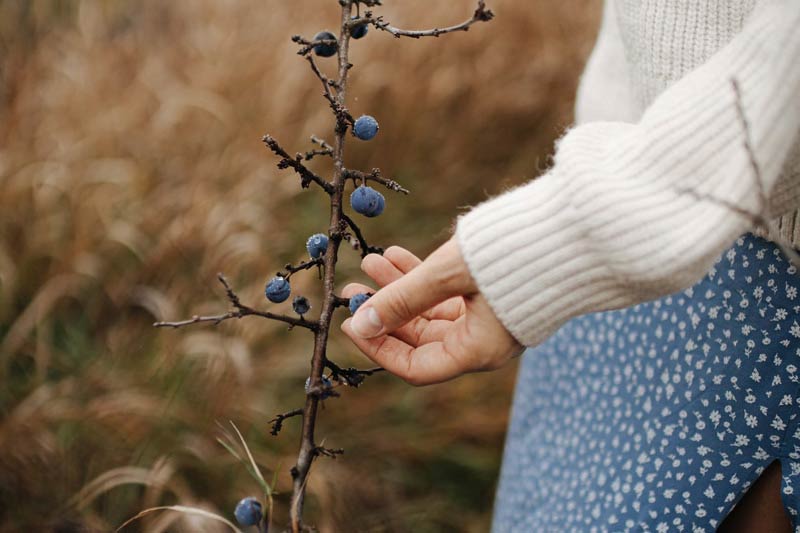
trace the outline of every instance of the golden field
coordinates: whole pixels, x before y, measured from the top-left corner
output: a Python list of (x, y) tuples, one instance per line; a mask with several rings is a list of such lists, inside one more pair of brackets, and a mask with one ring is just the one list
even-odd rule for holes
[[(327, 228), (327, 198), (313, 189), (303, 191), (295, 174), (275, 168), (276, 159), (259, 141), (268, 131), (291, 152), (310, 150), (309, 135), (332, 138), (332, 118), (315, 79), (289, 38), (335, 28), (339, 3), (332, 0), (196, 0), (175, 3), (155, 0), (0, 0), (0, 459), (0, 532), (49, 532), (110, 531), (147, 506), (181, 504), (202, 507), (231, 518), (236, 501), (259, 490), (244, 468), (215, 440), (229, 420), (240, 426), (264, 474), (279, 470), (275, 523), (285, 524), (290, 474), (299, 437), (298, 420), (289, 420), (280, 436), (269, 436), (267, 420), (303, 404), (312, 336), (255, 318), (177, 330), (154, 330), (153, 321), (224, 312), (228, 307), (215, 275), (224, 271), (246, 304), (267, 309), (263, 283), (285, 264), (304, 258), (305, 237)], [(594, 40), (600, 2), (489, 0), (497, 18), (463, 33), (422, 40), (396, 39), (375, 30), (352, 46), (349, 109), (357, 116), (368, 112), (379, 119), (382, 132), (370, 143), (348, 140), (345, 163), (352, 169), (378, 168), (413, 191), (409, 197), (387, 194), (386, 214), (361, 224), (370, 242), (402, 245), (423, 256), (447, 239), (453, 219), (470, 205), (539, 174), (559, 134), (569, 125), (577, 77)], [(323, 532), (487, 532), (516, 368), (512, 365), (495, 373), (466, 376), (448, 384), (416, 389), (386, 374), (325, 403), (317, 433), (327, 446), (345, 448), (344, 457), (314, 463), (306, 517)], [(375, 11), (400, 28), (429, 28), (463, 21), (474, 9), (474, 0), (388, 0)], [(124, 531), (225, 532), (220, 524), (172, 513), (150, 515)], [(369, 366), (336, 327), (328, 354), (340, 364)], [(294, 291), (318, 300), (320, 283), (312, 270), (294, 277)], [(343, 250), (339, 283), (361, 279), (357, 254)], [(329, 175), (330, 161), (319, 159), (312, 168)], [(320, 63), (332, 73), (333, 59)]]

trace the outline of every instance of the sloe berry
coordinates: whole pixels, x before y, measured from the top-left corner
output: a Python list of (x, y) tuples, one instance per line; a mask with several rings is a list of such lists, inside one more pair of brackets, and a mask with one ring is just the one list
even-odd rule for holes
[(385, 200), (382, 194), (369, 186), (361, 185), (353, 191), (350, 197), (351, 207), (357, 212), (368, 217), (375, 217), (381, 214), (385, 207)]
[(258, 525), (262, 518), (262, 505), (255, 497), (248, 497), (243, 499), (236, 505), (234, 513), (236, 520), (241, 526), (245, 527)]
[(356, 120), (353, 127), (353, 132), (356, 137), (362, 140), (368, 141), (375, 137), (379, 130), (379, 125), (377, 121), (374, 117), (367, 115), (363, 115)]
[(308, 299), (303, 296), (296, 296), (293, 300), (292, 304), (295, 312), (301, 316), (306, 314), (310, 310), (311, 306)]
[(288, 299), (291, 292), (290, 284), (288, 280), (280, 276), (278, 276), (271, 279), (266, 286), (265, 293), (268, 300), (274, 303), (280, 303)]
[[(331, 44), (316, 44), (313, 49), (316, 55), (322, 57), (331, 57), (337, 53), (338, 43)], [(328, 31), (323, 31), (318, 33), (314, 36), (313, 41), (331, 40), (336, 41), (336, 36), (332, 33)]]
[(313, 259), (317, 259), (325, 253), (328, 243), (328, 239), (327, 235), (319, 233), (321, 234), (315, 234), (308, 238), (306, 246), (308, 252)]
[(370, 298), (369, 294), (360, 293), (353, 296), (349, 299), (349, 308), (350, 311), (353, 316), (360, 307), (364, 303)]
[[(368, 24), (364, 23), (363, 24), (359, 24), (350, 28), (350, 34), (353, 39), (360, 39), (367, 35), (368, 31)], [(352, 16), (350, 20), (354, 20), (360, 18), (357, 16)]]

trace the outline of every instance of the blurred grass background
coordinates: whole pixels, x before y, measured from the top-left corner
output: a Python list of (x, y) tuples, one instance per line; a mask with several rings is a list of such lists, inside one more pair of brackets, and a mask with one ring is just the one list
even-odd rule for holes
[[(239, 425), (266, 473), (280, 468), (276, 523), (286, 520), (289, 474), (299, 437), (297, 420), (289, 420), (279, 438), (269, 436), (267, 422), (273, 415), (302, 405), (312, 336), (256, 319), (174, 331), (152, 329), (153, 320), (222, 312), (228, 308), (214, 274), (224, 271), (246, 303), (264, 307), (263, 283), (286, 262), (303, 258), (305, 237), (325, 229), (328, 216), (324, 194), (302, 193), (297, 176), (279, 171), (259, 137), (269, 131), (291, 152), (306, 150), (311, 133), (331, 138), (332, 121), (318, 84), (288, 37), (336, 27), (338, 4), (333, 1), (0, 0), (0, 451), (0, 532), (109, 531), (146, 506), (177, 503), (200, 506), (230, 517), (236, 500), (259, 491), (255, 482), (217, 442), (217, 421)], [(370, 113), (381, 122), (381, 135), (369, 143), (348, 142), (347, 166), (364, 169), (378, 166), (412, 190), (412, 197), (388, 195), (387, 213), (362, 225), (371, 242), (405, 246), (423, 257), (448, 237), (451, 222), (464, 208), (538, 174), (560, 132), (569, 124), (577, 78), (594, 39), (600, 9), (599, 0), (490, 0), (497, 19), (467, 32), (426, 40), (398, 40), (375, 31), (353, 45), (349, 106), (354, 115)], [(379, 376), (325, 404), (318, 433), (328, 446), (346, 448), (343, 458), (316, 462), (309, 487), (307, 518), (325, 532), (474, 532), (487, 531), (516, 367), (512, 365), (496, 373), (467, 376), (447, 384), (417, 390), (390, 376)], [(376, 10), (398, 27), (423, 28), (460, 22), (474, 9), (474, 0), (405, 0)], [(214, 523), (173, 515), (150, 516), (127, 531), (224, 531)], [(340, 364), (368, 365), (337, 330), (328, 353)], [(316, 275), (298, 273), (294, 289), (319, 301)], [(339, 280), (360, 280), (357, 255), (344, 252)], [(320, 173), (330, 172), (327, 159), (313, 163)], [(333, 60), (322, 63), (332, 74)]]

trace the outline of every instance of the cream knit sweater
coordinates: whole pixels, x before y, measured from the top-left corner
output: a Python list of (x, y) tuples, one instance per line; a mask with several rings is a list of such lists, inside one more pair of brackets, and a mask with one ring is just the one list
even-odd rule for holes
[(581, 82), (577, 107), (577, 124), (558, 141), (553, 167), (544, 175), (478, 206), (458, 219), (456, 237), (474, 279), (503, 324), (523, 345), (538, 345), (568, 319), (581, 314), (629, 306), (683, 289), (700, 279), (735, 238), (751, 228), (748, 220), (718, 203), (700, 200), (686, 189), (720, 198), (752, 211), (759, 211), (759, 189), (743, 145), (745, 136), (736, 111), (731, 79), (737, 79), (769, 205), (762, 213), (779, 220), (784, 235), (800, 246), (800, 77), (800, 0), (608, 0), (600, 35)]

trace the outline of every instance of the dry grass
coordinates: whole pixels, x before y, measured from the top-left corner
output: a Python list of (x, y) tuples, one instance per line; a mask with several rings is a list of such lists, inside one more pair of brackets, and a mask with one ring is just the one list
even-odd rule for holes
[[(334, 24), (337, 2), (316, 0), (290, 2), (195, 0), (191, 2), (3, 0), (0, 9), (0, 382), (0, 531), (106, 531), (148, 506), (184, 503), (229, 515), (238, 498), (258, 491), (256, 483), (217, 442), (217, 421), (236, 420), (266, 474), (280, 465), (284, 493), (299, 434), (292, 420), (278, 439), (267, 435), (266, 421), (275, 413), (301, 405), (311, 337), (256, 320), (178, 331), (154, 331), (152, 321), (225, 309), (214, 273), (225, 271), (246, 302), (262, 304), (263, 281), (286, 262), (302, 257), (305, 236), (324, 229), (327, 214), (322, 195), (301, 192), (297, 178), (278, 171), (259, 138), (267, 130), (291, 150), (306, 149), (309, 134), (327, 135), (332, 125), (317, 84), (287, 38), (295, 32), (307, 35)], [(390, 197), (386, 215), (364, 227), (376, 242), (402, 244), (423, 255), (446, 238), (450, 222), (464, 207), (534, 175), (570, 116), (576, 78), (592, 42), (598, 2), (491, 0), (497, 19), (463, 34), (422, 41), (398, 40), (373, 32), (353, 50), (352, 112), (374, 114), (382, 124), (377, 140), (348, 146), (348, 163), (355, 168), (379, 166), (417, 193), (409, 198)], [(327, 402), (319, 434), (348, 451), (342, 459), (317, 463), (310, 484), (309, 513), (322, 531), (427, 532), (487, 530), (514, 372), (511, 367), (491, 375), (469, 376), (446, 385), (415, 390), (388, 376), (373, 377), (361, 390)], [(472, 0), (408, 0), (382, 9), (388, 20), (407, 28), (461, 21), (472, 7)], [(149, 515), (129, 531), (219, 531), (217, 524), (188, 517)], [(329, 353), (344, 363), (365, 364), (337, 334)], [(298, 288), (314, 300), (317, 282), (310, 272)], [(344, 276), (359, 276), (354, 254), (342, 262)], [(286, 507), (285, 495), (277, 497), (278, 522)]]

